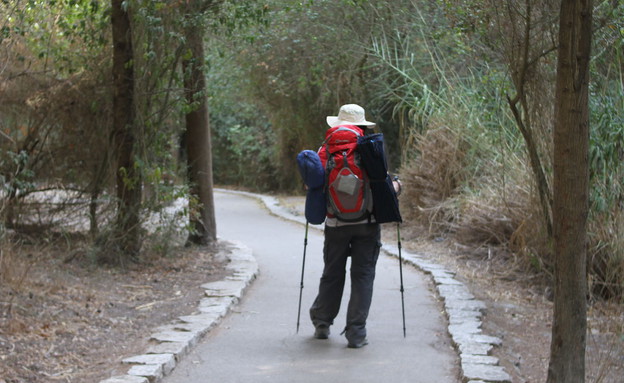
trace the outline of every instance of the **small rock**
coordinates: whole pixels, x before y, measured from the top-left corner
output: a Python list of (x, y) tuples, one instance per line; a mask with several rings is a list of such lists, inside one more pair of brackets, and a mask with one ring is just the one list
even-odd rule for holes
[(128, 375), (132, 375), (141, 377), (145, 377), (151, 382), (155, 382), (159, 380), (164, 377), (163, 370), (163, 366), (159, 364), (157, 365), (138, 365), (131, 367), (129, 371), (128, 370)]
[(148, 354), (173, 354), (176, 358), (177, 361), (179, 361), (181, 357), (188, 353), (188, 343), (184, 342), (163, 342), (150, 346), (147, 351)]
[(464, 373), (464, 377), (469, 380), (480, 380), (489, 382), (494, 383), (511, 383), (511, 379), (510, 375), (506, 373), (502, 367), (489, 365), (465, 363), (462, 362), (462, 369)]
[(126, 375), (122, 376), (119, 376), (113, 377), (99, 382), (102, 383), (149, 383), (149, 382), (148, 378), (141, 376)]

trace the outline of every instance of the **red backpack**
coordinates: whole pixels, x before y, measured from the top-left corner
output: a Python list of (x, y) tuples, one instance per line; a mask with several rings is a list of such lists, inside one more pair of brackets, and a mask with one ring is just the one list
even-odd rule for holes
[(361, 128), (351, 125), (341, 125), (327, 130), (325, 141), (319, 151), (319, 156), (325, 169), (326, 180), (325, 184), (327, 199), (327, 216), (331, 218), (335, 217), (339, 220), (347, 222), (355, 222), (370, 218), (372, 210), (372, 200), (369, 179), (361, 165), (360, 156), (357, 150), (357, 139), (364, 134)]

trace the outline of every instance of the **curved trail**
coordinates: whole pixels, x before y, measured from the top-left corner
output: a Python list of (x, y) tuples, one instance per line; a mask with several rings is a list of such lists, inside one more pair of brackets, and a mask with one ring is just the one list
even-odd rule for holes
[(444, 318), (432, 288), (422, 273), (409, 266), (403, 268), (405, 295), (407, 337), (403, 338), (398, 260), (381, 254), (378, 264), (374, 295), (367, 328), (370, 344), (362, 349), (347, 349), (346, 339), (340, 335), (345, 323), (344, 313), (348, 296), (348, 278), (341, 312), (332, 328), (332, 334), (328, 340), (317, 340), (312, 337), (313, 331), (307, 312), (315, 296), (322, 269), (322, 232), (309, 229), (300, 331), (296, 333), (297, 307), (305, 230), (302, 225), (280, 219), (269, 214), (258, 201), (244, 195), (216, 192), (216, 201), (218, 232), (221, 238), (243, 242), (252, 249), (260, 269), (258, 277), (249, 289), (242, 300), (222, 322), (206, 336), (194, 350), (182, 360), (173, 372), (162, 381), (168, 383), (248, 382), (362, 382), (419, 382), (458, 383), (458, 355), (451, 346)]

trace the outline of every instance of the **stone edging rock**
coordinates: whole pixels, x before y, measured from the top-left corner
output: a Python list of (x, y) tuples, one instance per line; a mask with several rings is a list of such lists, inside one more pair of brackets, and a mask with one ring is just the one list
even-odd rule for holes
[[(455, 279), (455, 274), (436, 264), (432, 263), (420, 256), (401, 250), (401, 256), (404, 262), (414, 266), (431, 276), (436, 286), (439, 296), (443, 299), (446, 314), (449, 322), (448, 331), (455, 346), (458, 351), (464, 382), (475, 383), (495, 382), (500, 383), (511, 383), (511, 377), (499, 364), (498, 358), (488, 355), (494, 346), (499, 346), (503, 343), (499, 338), (483, 334), (481, 329), (482, 323), (481, 318), (486, 309), (486, 305), (474, 297), (463, 283)], [(399, 247), (392, 245), (384, 245), (383, 249), (387, 254), (397, 257), (399, 256)]]
[(179, 317), (174, 323), (157, 328), (150, 338), (152, 344), (144, 354), (125, 358), (122, 362), (130, 366), (126, 375), (116, 376), (99, 382), (102, 383), (156, 383), (173, 370), (182, 357), (188, 353), (206, 333), (216, 326), (229, 311), (231, 307), (239, 301), (247, 288), (256, 277), (258, 273), (258, 265), (249, 248), (242, 244), (229, 242), (228, 250), (232, 252), (225, 255), (230, 261), (226, 267), (227, 277), (220, 281), (206, 283), (201, 286), (205, 291), (205, 297), (199, 301), (197, 314)]

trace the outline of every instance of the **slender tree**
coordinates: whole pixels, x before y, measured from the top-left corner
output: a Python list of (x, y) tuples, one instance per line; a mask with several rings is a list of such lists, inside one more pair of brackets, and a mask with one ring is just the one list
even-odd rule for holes
[(553, 223), (555, 254), (555, 291), (550, 359), (547, 382), (552, 383), (566, 383), (585, 382), (585, 355), (587, 322), (586, 307), (586, 249), (587, 243), (586, 236), (589, 205), (589, 133), (588, 84), (592, 26), (592, 0), (562, 0), (561, 5), (556, 90), (554, 134), (554, 184)]
[[(135, 121), (135, 106), (133, 52), (131, 24), (127, 8), (127, 2), (123, 0), (111, 0), (111, 17), (113, 44), (113, 126), (112, 141), (114, 148), (116, 163), (116, 183), (118, 203), (114, 239), (120, 257), (137, 255), (141, 247), (140, 230), (141, 183), (140, 174), (135, 163), (135, 145), (136, 139), (134, 131)], [(105, 261), (121, 262), (123, 259), (109, 259), (116, 254), (103, 256)]]
[(187, 7), (185, 35), (188, 52), (187, 57), (183, 62), (185, 91), (190, 110), (186, 115), (186, 125), (187, 175), (190, 186), (190, 220), (191, 232), (187, 241), (196, 244), (209, 244), (216, 241), (216, 223), (214, 211), (213, 181), (211, 145), (211, 138), (206, 83), (204, 71), (205, 66), (203, 38), (205, 33), (202, 13), (212, 5), (212, 1), (199, 1), (190, 3)]
[(548, 58), (556, 48), (555, 18), (558, 10), (551, 0), (489, 0), (489, 9), (483, 11), (494, 20), (495, 38), (489, 41), (501, 55), (509, 69), (514, 93), (507, 96), (509, 106), (524, 141), (540, 204), (543, 220), (543, 227), (550, 240), (552, 236), (552, 180), (548, 175), (553, 166), (550, 159), (551, 143), (550, 117), (546, 118), (552, 111), (550, 107), (542, 109), (542, 105), (551, 105), (546, 101), (552, 98), (552, 87), (544, 86), (544, 81), (550, 80), (551, 66), (547, 64)]

